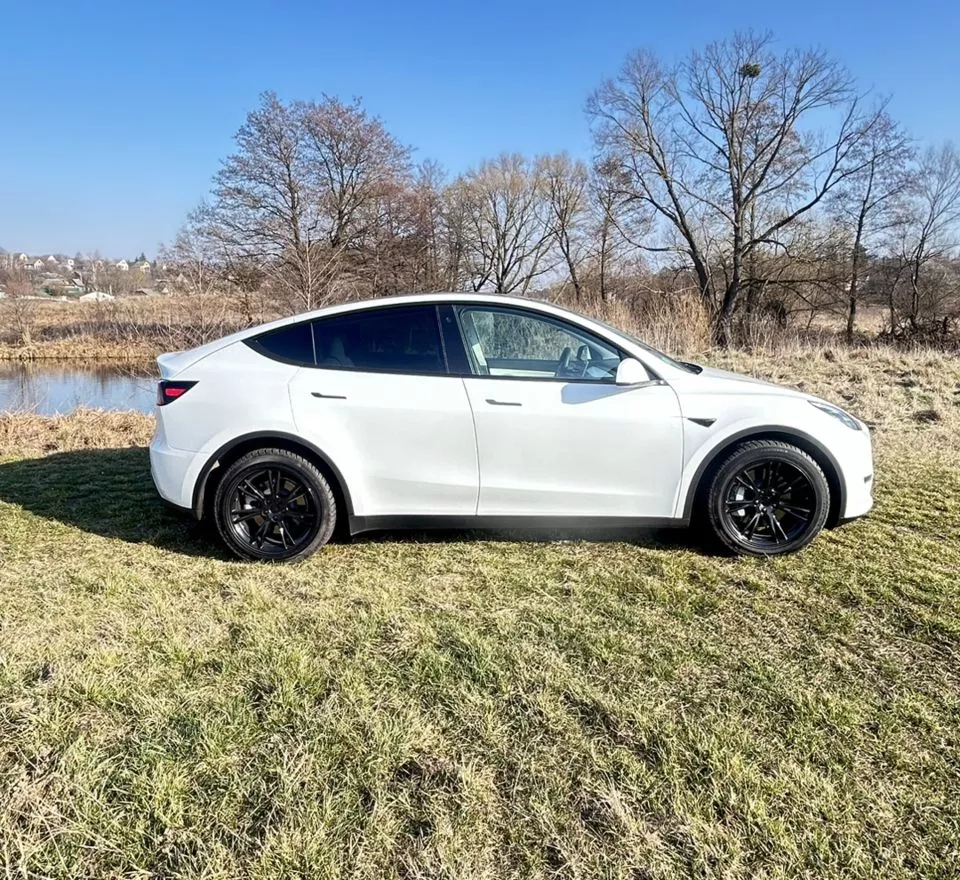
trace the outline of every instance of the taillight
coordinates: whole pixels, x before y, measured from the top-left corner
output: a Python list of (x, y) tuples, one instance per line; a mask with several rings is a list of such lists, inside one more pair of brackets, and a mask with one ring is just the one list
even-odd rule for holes
[(198, 383), (194, 381), (177, 381), (163, 380), (158, 383), (157, 402), (157, 406), (163, 406), (181, 397), (191, 388)]

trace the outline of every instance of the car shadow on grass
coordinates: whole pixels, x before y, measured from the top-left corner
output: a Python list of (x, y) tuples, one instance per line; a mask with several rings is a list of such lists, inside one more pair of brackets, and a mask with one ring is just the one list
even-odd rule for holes
[(156, 492), (150, 474), (148, 453), (144, 447), (89, 449), (55, 453), (42, 457), (0, 462), (0, 501), (19, 506), (30, 513), (101, 536), (138, 544), (143, 543), (188, 555), (231, 559), (205, 526), (163, 504)]
[(513, 543), (550, 543), (563, 542), (624, 543), (652, 549), (675, 550), (690, 550), (711, 555), (712, 551), (693, 530), (680, 528), (646, 529), (641, 527), (635, 528), (566, 527), (562, 528), (541, 527), (543, 528), (484, 529), (385, 530), (360, 533), (351, 539), (352, 543), (390, 543), (443, 544), (467, 541)]
[[(233, 560), (207, 523), (199, 523), (161, 503), (150, 476), (148, 450), (136, 447), (77, 450), (0, 463), (0, 500), (35, 514), (94, 534), (131, 543), (142, 543), (188, 555)], [(544, 528), (537, 529), (404, 531), (394, 530), (363, 533), (354, 537), (352, 543), (452, 543), (466, 541), (489, 541), (518, 543), (566, 541), (623, 542), (646, 548), (704, 550), (694, 531), (683, 529)]]

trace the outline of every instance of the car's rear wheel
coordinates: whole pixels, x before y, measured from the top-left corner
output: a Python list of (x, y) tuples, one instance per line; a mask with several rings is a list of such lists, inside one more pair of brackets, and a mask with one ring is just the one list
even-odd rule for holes
[(335, 497), (327, 480), (312, 462), (290, 450), (270, 448), (250, 451), (228, 467), (218, 485), (213, 504), (217, 529), (226, 545), (242, 559), (287, 562), (305, 558), (327, 543), (333, 532), (336, 519)]
[(714, 473), (706, 499), (706, 515), (715, 536), (724, 547), (734, 553), (763, 556), (793, 552), (809, 544), (823, 528), (829, 512), (830, 492), (828, 481), (818, 463), (802, 450), (787, 443), (773, 440), (747, 441), (737, 447), (723, 461)]

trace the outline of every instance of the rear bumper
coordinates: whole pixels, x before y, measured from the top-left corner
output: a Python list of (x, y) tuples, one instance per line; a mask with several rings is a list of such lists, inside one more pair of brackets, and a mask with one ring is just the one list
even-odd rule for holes
[(167, 445), (162, 430), (158, 429), (149, 447), (150, 466), (152, 479), (159, 494), (162, 499), (177, 508), (192, 513), (193, 503), (193, 488), (190, 472), (197, 458), (196, 453), (173, 449)]
[(183, 517), (189, 517), (192, 519), (197, 519), (194, 510), (189, 508), (183, 507), (168, 500), (161, 497), (161, 501), (167, 509)]

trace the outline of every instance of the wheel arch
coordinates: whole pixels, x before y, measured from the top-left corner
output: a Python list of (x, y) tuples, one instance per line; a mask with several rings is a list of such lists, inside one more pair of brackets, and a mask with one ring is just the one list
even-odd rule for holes
[(259, 431), (241, 435), (225, 443), (210, 456), (202, 467), (194, 487), (192, 509), (193, 516), (198, 520), (203, 519), (215, 494), (218, 482), (229, 465), (247, 453), (259, 448), (280, 448), (301, 455), (313, 463), (324, 475), (332, 489), (339, 509), (345, 510), (346, 516), (338, 518), (338, 524), (348, 522), (354, 516), (354, 508), (348, 485), (337, 465), (319, 448), (297, 436), (277, 431)]
[(797, 429), (778, 426), (748, 428), (735, 433), (718, 443), (699, 465), (688, 487), (683, 507), (683, 520), (691, 521), (712, 477), (728, 452), (745, 441), (770, 440), (785, 442), (795, 446), (808, 454), (822, 468), (830, 490), (830, 507), (826, 523), (827, 529), (836, 526), (846, 505), (846, 492), (840, 466), (833, 454), (813, 437)]

